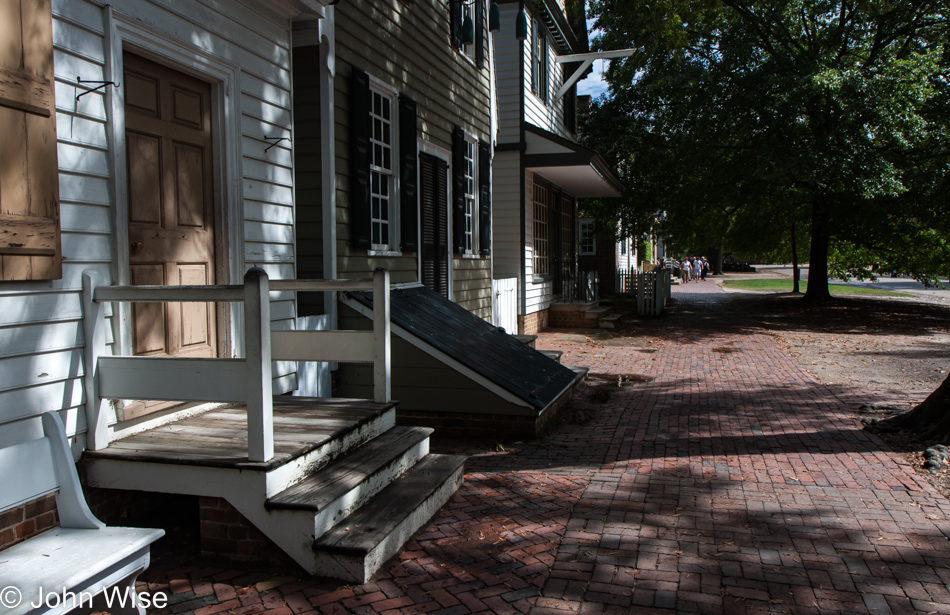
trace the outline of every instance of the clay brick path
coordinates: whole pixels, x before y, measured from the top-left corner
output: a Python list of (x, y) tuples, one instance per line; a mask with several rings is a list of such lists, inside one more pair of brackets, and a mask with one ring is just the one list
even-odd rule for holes
[(590, 365), (594, 373), (647, 376), (649, 381), (602, 384), (590, 400), (577, 400), (578, 415), (592, 417), (586, 423), (565, 425), (540, 442), (516, 446), (507, 452), (471, 458), (462, 490), (372, 583), (358, 587), (270, 574), (156, 565), (148, 573), (149, 588), (174, 591), (170, 613), (296, 614), (311, 613), (521, 613), (565, 615), (571, 613), (950, 613), (950, 502), (933, 492), (899, 457), (861, 429), (842, 401), (798, 367), (769, 335), (745, 323), (742, 302), (709, 281), (674, 287), (674, 302), (654, 342), (638, 348), (594, 345), (562, 331), (543, 334), (541, 346), (565, 350), (565, 363)]

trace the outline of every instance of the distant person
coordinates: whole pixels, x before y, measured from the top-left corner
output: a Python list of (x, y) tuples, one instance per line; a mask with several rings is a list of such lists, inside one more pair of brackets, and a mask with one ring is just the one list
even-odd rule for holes
[(702, 263), (700, 259), (696, 258), (693, 264), (693, 270), (695, 279), (699, 279), (702, 274)]
[(709, 269), (709, 264), (704, 256), (701, 260), (701, 279), (705, 282)]

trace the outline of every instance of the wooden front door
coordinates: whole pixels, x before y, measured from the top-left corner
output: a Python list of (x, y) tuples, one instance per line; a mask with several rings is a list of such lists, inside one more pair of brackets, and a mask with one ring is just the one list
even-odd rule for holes
[(448, 233), (447, 222), (448, 196), (447, 163), (438, 157), (423, 152), (419, 155), (420, 189), (421, 257), (422, 284), (448, 298)]
[[(214, 205), (212, 175), (211, 93), (209, 84), (132, 54), (123, 55), (128, 186), (128, 228), (130, 259), (130, 280), (132, 285), (202, 285), (215, 283)], [(132, 347), (135, 355), (208, 357), (217, 355), (215, 304), (189, 303), (140, 303), (132, 306)]]

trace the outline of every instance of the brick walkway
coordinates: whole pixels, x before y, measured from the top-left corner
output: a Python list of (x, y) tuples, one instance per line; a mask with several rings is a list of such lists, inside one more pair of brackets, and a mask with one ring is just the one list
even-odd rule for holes
[(505, 453), (474, 457), (468, 464), (465, 485), (439, 514), (372, 583), (357, 587), (270, 574), (154, 565), (147, 575), (151, 591), (172, 591), (171, 613), (295, 614), (312, 613), (630, 613), (950, 613), (950, 502), (934, 493), (906, 464), (851, 419), (846, 405), (797, 366), (769, 335), (743, 323), (740, 303), (708, 280), (674, 287), (674, 302), (655, 341), (648, 348), (602, 347), (562, 332), (544, 333), (542, 346), (565, 350), (565, 363), (590, 365), (594, 373), (647, 376), (619, 387), (612, 381), (591, 388), (598, 394), (576, 404), (579, 415), (592, 417), (586, 423), (563, 426), (541, 442), (517, 446)]

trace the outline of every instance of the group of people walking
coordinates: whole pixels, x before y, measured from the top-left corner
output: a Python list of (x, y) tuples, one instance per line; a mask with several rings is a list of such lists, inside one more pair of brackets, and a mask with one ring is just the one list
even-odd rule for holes
[(709, 264), (705, 257), (684, 257), (680, 263), (680, 278), (683, 283), (699, 280), (705, 280), (709, 270)]

